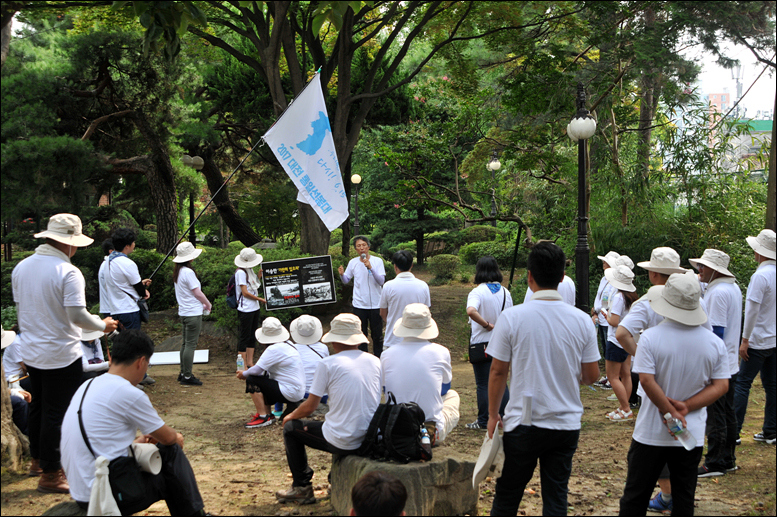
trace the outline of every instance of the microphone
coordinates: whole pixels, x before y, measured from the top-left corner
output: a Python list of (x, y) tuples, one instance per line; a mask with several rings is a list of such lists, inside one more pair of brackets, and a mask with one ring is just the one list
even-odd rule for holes
[(362, 261), (366, 259), (367, 255), (363, 253), (360, 256), (360, 257)]

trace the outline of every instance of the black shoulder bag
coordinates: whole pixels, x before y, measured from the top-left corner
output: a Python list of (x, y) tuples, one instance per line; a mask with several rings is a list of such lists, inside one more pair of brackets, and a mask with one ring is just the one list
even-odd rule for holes
[[(470, 363), (479, 363), (489, 361), (491, 358), (486, 354), (485, 350), (488, 344), (487, 340), (486, 342), (474, 343), (469, 343), (469, 348), (468, 355)], [(503, 302), (501, 310), (503, 313), (506, 302), (506, 290), (502, 286), (503, 298)]]
[[(109, 466), (109, 481), (112, 493), (116, 502), (124, 506), (132, 506), (146, 499), (146, 484), (143, 479), (143, 474), (136, 460), (133, 449), (129, 445), (130, 456), (123, 456), (111, 460)], [(84, 391), (78, 412), (79, 425), (84, 442), (93, 456), (97, 457), (91, 446), (85, 431), (81, 414), (85, 395), (94, 379), (91, 379), (87, 385)]]

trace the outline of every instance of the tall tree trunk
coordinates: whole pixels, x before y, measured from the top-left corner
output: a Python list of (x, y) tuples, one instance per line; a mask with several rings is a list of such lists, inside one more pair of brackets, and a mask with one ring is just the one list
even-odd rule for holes
[(0, 372), (2, 372), (2, 380), (0, 381), (1, 399), (2, 406), (0, 419), (2, 448), (1, 449), (1, 459), (2, 467), (11, 469), (16, 472), (21, 472), (23, 464), (23, 456), (29, 453), (29, 440), (19, 430), (14, 424), (12, 418), (13, 411), (10, 396), (10, 392), (5, 378), (4, 367), (0, 364)]
[(776, 170), (777, 153), (775, 147), (775, 143), (777, 135), (775, 128), (775, 124), (774, 117), (777, 112), (777, 94), (775, 97), (775, 107), (773, 113), (773, 125), (771, 139), (769, 158), (767, 188), (767, 203), (765, 223), (765, 227), (777, 231), (777, 211), (775, 205), (777, 201), (776, 178)]
[(417, 208), (417, 218), (419, 225), (418, 229), (413, 233), (415, 233), (414, 237), (416, 241), (416, 260), (418, 265), (423, 265), (425, 261), (424, 250), (424, 231), (422, 222), (425, 218), (425, 211), (423, 207)]
[(12, 29), (12, 21), (13, 15), (7, 16), (5, 12), (3, 12), (2, 27), (0, 30), (0, 68), (4, 65), (9, 52)]

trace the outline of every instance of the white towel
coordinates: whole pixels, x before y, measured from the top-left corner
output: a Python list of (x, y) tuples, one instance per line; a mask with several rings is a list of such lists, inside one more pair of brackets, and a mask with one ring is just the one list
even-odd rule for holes
[(104, 456), (99, 456), (95, 462), (95, 478), (93, 482), (87, 514), (90, 516), (120, 516), (121, 514), (112, 493), (109, 480), (109, 466), (110, 462)]

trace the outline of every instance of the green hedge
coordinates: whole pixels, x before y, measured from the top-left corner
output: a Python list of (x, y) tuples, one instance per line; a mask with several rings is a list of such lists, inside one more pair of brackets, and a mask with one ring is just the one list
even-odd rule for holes
[(429, 270), (434, 274), (436, 279), (447, 280), (452, 279), (457, 272), (460, 262), (459, 257), (448, 254), (442, 254), (432, 257), (429, 261)]
[[(475, 242), (461, 247), (459, 251), (459, 257), (464, 264), (476, 264), (479, 259), (484, 256), (489, 255), (493, 256), (502, 269), (510, 268), (512, 264), (514, 249), (514, 243), (495, 241), (497, 242)], [(527, 252), (524, 248), (519, 248), (516, 267), (526, 267)]]

